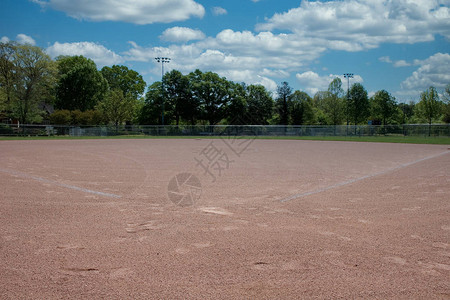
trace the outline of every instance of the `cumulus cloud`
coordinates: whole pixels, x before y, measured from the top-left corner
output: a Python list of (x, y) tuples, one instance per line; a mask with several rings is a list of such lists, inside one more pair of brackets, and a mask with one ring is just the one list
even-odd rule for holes
[(379, 61), (391, 64), (395, 67), (407, 67), (412, 65), (413, 64), (406, 62), (408, 61), (402, 60), (392, 61), (390, 57), (388, 56), (384, 56), (379, 58)]
[[(331, 74), (322, 76), (312, 71), (306, 71), (308, 72), (300, 73), (296, 74), (296, 78), (299, 82), (304, 88), (309, 95), (313, 96), (319, 91), (326, 91), (329, 85), (336, 77), (340, 78), (343, 83), (343, 89), (346, 85), (347, 79), (342, 75), (337, 75)], [(360, 75), (355, 75), (350, 81), (350, 85), (354, 83), (363, 83), (363, 79)]]
[(193, 40), (200, 40), (205, 38), (205, 34), (202, 31), (184, 27), (173, 27), (165, 30), (160, 37), (163, 40), (173, 42), (187, 42)]
[(119, 21), (140, 24), (167, 23), (186, 20), (192, 17), (196, 17), (203, 18), (205, 11), (203, 6), (193, 0), (161, 0), (157, 1), (139, 0), (98, 0), (94, 1), (76, 0), (31, 0), (39, 4), (43, 7), (48, 7), (59, 11), (63, 11), (73, 18), (95, 21)]
[(106, 65), (112, 65), (120, 63), (124, 61), (121, 56), (106, 48), (102, 45), (90, 42), (63, 43), (56, 42), (45, 50), (53, 58), (63, 55), (67, 56), (82, 55), (93, 60), (97, 65), (98, 67), (102, 67)]
[(447, 53), (437, 53), (424, 60), (416, 60), (415, 64), (420, 66), (414, 73), (401, 83), (401, 90), (398, 94), (407, 96), (410, 95), (417, 95), (432, 85), (438, 89), (443, 89), (446, 85), (450, 83), (450, 55)]
[[(16, 37), (16, 42), (19, 44), (26, 45), (26, 44), (30, 45), (35, 46), (36, 44), (35, 40), (31, 37), (25, 34), (18, 34)], [(3, 36), (0, 40), (1, 43), (7, 43), (11, 41), (8, 36)]]
[(21, 44), (26, 44), (30, 45), (35, 46), (36, 44), (35, 40), (31, 37), (27, 35), (23, 34), (18, 34), (16, 38), (18, 43)]
[[(263, 67), (260, 59), (256, 57), (236, 55), (219, 50), (205, 47), (209, 42), (200, 41), (189, 45), (172, 45), (168, 47), (143, 47), (138, 45), (134, 42), (130, 42), (131, 48), (124, 53), (124, 58), (129, 61), (153, 62), (155, 57), (160, 56), (164, 56), (173, 58), (167, 68), (176, 69), (186, 74), (196, 69), (204, 71), (212, 71), (231, 80), (238, 82), (245, 82), (249, 84), (261, 84), (271, 90), (276, 90), (276, 83), (267, 75), (268, 69)], [(160, 66), (155, 63), (151, 72), (157, 75), (160, 71)]]
[(216, 16), (223, 15), (227, 14), (227, 10), (221, 7), (213, 7), (212, 9), (212, 13)]
[[(344, 0), (340, 1), (302, 1), (300, 6), (283, 13), (276, 14), (263, 23), (256, 26), (257, 32), (226, 29), (213, 36), (196, 39), (200, 33), (191, 29), (169, 29), (162, 34), (161, 38), (175, 43), (166, 47), (146, 47), (130, 42), (131, 47), (123, 56), (125, 60), (148, 62), (154, 61), (155, 56), (167, 56), (172, 58), (170, 67), (186, 73), (196, 69), (210, 70), (235, 81), (244, 81), (248, 83), (263, 82), (266, 87), (275, 86), (273, 79), (289, 77), (291, 73), (303, 71), (297, 74), (297, 79), (310, 94), (327, 89), (329, 83), (336, 75), (323, 75), (312, 72), (305, 72), (307, 65), (321, 57), (325, 52), (330, 50), (361, 51), (378, 47), (383, 43), (413, 43), (433, 40), (439, 34), (450, 38), (449, 8), (444, 5), (449, 0), (403, 0), (395, 1)], [(411, 62), (384, 57), (379, 59), (396, 67), (419, 66), (419, 62)], [(151, 71), (155, 74), (160, 73), (160, 68), (156, 63)], [(355, 76), (351, 82), (362, 82), (362, 77)]]
[(359, 51), (378, 47), (382, 43), (414, 43), (434, 40), (434, 35), (440, 34), (450, 39), (450, 8), (440, 4), (450, 3), (448, 0), (409, 0), (387, 1), (355, 0), (341, 1), (314, 2), (302, 1), (300, 6), (283, 13), (276, 14), (265, 22), (257, 25), (256, 29), (262, 31), (284, 30), (293, 33), (299, 38), (315, 38), (316, 43), (324, 44), (328, 49), (351, 51)]

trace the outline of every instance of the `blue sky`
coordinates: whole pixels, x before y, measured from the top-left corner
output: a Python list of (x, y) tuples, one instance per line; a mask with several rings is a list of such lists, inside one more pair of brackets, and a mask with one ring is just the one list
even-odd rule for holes
[(166, 56), (172, 59), (166, 70), (176, 69), (186, 74), (197, 69), (216, 72), (232, 81), (262, 84), (273, 92), (282, 81), (286, 81), (295, 89), (302, 90), (313, 96), (318, 90), (325, 90), (332, 79), (348, 72), (356, 74), (352, 82), (361, 82), (370, 94), (382, 89), (389, 91), (400, 101), (418, 100), (421, 92), (433, 84), (440, 92), (450, 81), (450, 0), (355, 0), (321, 1), (230, 0), (226, 1), (205, 0), (2, 0), (0, 15), (0, 37), (2, 41), (13, 40), (43, 47), (52, 58), (61, 55), (83, 55), (94, 60), (99, 68), (106, 65), (121, 64), (140, 72), (148, 84), (161, 79), (161, 69), (153, 57)]

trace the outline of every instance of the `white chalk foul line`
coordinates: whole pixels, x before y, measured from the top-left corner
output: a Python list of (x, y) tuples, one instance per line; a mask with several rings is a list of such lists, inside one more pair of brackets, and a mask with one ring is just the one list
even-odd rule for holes
[(286, 202), (300, 198), (320, 193), (333, 189), (354, 183), (360, 181), (389, 173), (409, 166), (427, 160), (441, 156), (450, 153), (448, 150), (444, 152), (440, 153), (420, 159), (412, 162), (406, 163), (390, 169), (386, 170), (373, 174), (371, 174), (354, 179), (342, 182), (326, 187), (308, 192), (296, 194), (280, 200), (282, 202)]
[(32, 179), (37, 181), (54, 185), (74, 190), (106, 197), (115, 198), (121, 198), (121, 196), (119, 195), (108, 193), (101, 192), (88, 189), (72, 185), (61, 183), (56, 181), (43, 178), (32, 175), (14, 170), (12, 170), (0, 168), (0, 172), (7, 174), (12, 175), (18, 176), (23, 178)]

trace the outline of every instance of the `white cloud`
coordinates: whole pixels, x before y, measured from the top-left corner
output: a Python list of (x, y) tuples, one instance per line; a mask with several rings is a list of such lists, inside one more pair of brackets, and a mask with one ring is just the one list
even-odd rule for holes
[(217, 16), (222, 15), (226, 15), (228, 13), (227, 10), (221, 7), (213, 7), (212, 10), (213, 15)]
[(325, 2), (315, 1), (302, 1), (300, 7), (292, 9), (284, 13), (276, 14), (265, 22), (256, 26), (257, 30), (284, 30), (294, 33), (298, 39), (309, 38), (314, 38), (315, 43), (325, 46), (329, 49), (351, 51), (359, 51), (378, 47), (382, 43), (414, 43), (434, 40), (434, 35), (440, 34), (450, 39), (450, 8), (440, 4), (449, 4), (449, 0), (400, 0), (396, 1), (350, 0), (343, 1), (329, 1)]
[(407, 96), (413, 95), (417, 96), (423, 91), (432, 86), (436, 87), (438, 89), (443, 89), (446, 85), (450, 83), (450, 55), (447, 53), (437, 53), (422, 61), (416, 59), (415, 64), (420, 66), (414, 73), (401, 83), (401, 90), (396, 94)]
[(23, 34), (18, 34), (16, 38), (18, 43), (21, 44), (28, 44), (33, 46), (37, 45), (36, 44), (35, 40), (31, 37), (27, 35)]
[(205, 34), (202, 31), (184, 27), (173, 27), (165, 30), (160, 37), (163, 40), (173, 42), (187, 42), (193, 40), (200, 40), (205, 38)]
[(102, 67), (106, 65), (111, 65), (118, 64), (124, 61), (121, 56), (106, 48), (102, 45), (90, 42), (64, 43), (55, 42), (54, 44), (46, 49), (46, 51), (50, 56), (54, 58), (61, 55), (73, 56), (76, 55), (81, 55), (91, 59), (96, 63), (98, 67)]
[[(16, 42), (19, 44), (26, 45), (26, 44), (30, 45), (35, 46), (36, 44), (35, 40), (31, 37), (25, 34), (18, 34), (16, 37)], [(0, 40), (1, 43), (7, 43), (11, 41), (8, 36), (3, 36)]]
[(411, 63), (409, 63), (404, 60), (399, 60), (394, 63), (394, 67), (406, 67), (411, 66)]
[[(142, 47), (133, 42), (130, 42), (131, 48), (124, 54), (124, 58), (128, 61), (154, 62), (154, 58), (158, 56), (162, 56), (171, 57), (172, 59), (166, 70), (172, 69), (176, 69), (186, 74), (196, 69), (204, 71), (212, 71), (233, 81), (240, 82), (245, 82), (248, 84), (261, 84), (270, 90), (276, 90), (276, 83), (266, 75), (271, 71), (264, 67), (259, 58), (248, 56), (237, 55), (218, 50), (206, 48), (203, 46), (210, 43), (202, 41), (196, 43), (188, 45), (172, 45), (166, 48), (160, 47), (152, 47), (148, 48)], [(160, 72), (160, 66), (154, 63), (151, 72), (157, 76)]]
[[(307, 71), (307, 72), (296, 74), (296, 78), (310, 96), (314, 96), (318, 91), (326, 91), (329, 85), (336, 77), (340, 78), (343, 84), (343, 88), (347, 89), (347, 79), (342, 75), (337, 75), (331, 74), (323, 76), (311, 71)], [(350, 85), (354, 83), (362, 83), (363, 81), (362, 77), (358, 75), (354, 75), (354, 78), (350, 79)]]
[(407, 67), (412, 65), (413, 64), (406, 62), (408, 61), (402, 60), (392, 61), (390, 57), (388, 56), (384, 56), (379, 58), (379, 61), (391, 64), (393, 64), (394, 67)]
[(70, 16), (79, 19), (84, 19), (94, 21), (119, 21), (140, 24), (167, 23), (186, 20), (192, 17), (198, 17), (203, 18), (205, 11), (203, 6), (193, 0), (155, 0), (151, 1), (147, 0), (98, 0), (94, 1), (78, 0), (31, 0), (39, 4), (43, 7), (49, 7), (56, 10), (65, 12)]
[(387, 63), (392, 63), (392, 61), (389, 56), (382, 56), (384, 57), (380, 57), (379, 60), (379, 61)]

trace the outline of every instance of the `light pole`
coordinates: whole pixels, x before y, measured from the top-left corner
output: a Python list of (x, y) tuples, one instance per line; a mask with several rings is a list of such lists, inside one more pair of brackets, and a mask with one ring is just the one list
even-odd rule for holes
[(155, 60), (159, 63), (161, 63), (162, 73), (161, 87), (162, 91), (161, 90), (162, 100), (162, 124), (164, 127), (164, 108), (165, 104), (164, 93), (164, 84), (163, 80), (164, 72), (164, 63), (169, 63), (171, 59), (172, 58), (164, 57), (156, 57)]
[(344, 76), (344, 78), (347, 78), (347, 103), (346, 108), (347, 126), (347, 135), (348, 135), (349, 117), (349, 104), (350, 100), (349, 89), (349, 82), (350, 78), (353, 78), (354, 74), (352, 73), (345, 73)]

